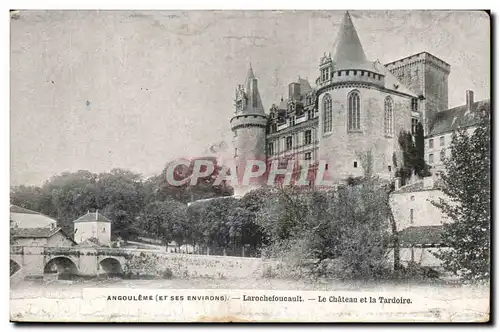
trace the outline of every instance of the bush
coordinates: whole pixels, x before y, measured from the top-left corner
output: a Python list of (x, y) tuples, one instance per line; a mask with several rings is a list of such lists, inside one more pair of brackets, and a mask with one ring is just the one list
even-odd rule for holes
[(257, 221), (267, 235), (270, 245), (262, 251), (263, 257), (278, 258), (283, 268), (272, 272), (281, 277), (316, 277), (321, 276), (343, 278), (373, 278), (379, 275), (385, 259), (385, 253), (389, 238), (387, 221), (389, 216), (388, 192), (383, 183), (375, 179), (365, 179), (357, 183), (326, 192), (296, 192), (288, 188), (280, 191), (266, 202), (258, 216)]
[(167, 267), (167, 268), (163, 270), (162, 275), (163, 279), (172, 279), (173, 277), (173, 273), (171, 269)]

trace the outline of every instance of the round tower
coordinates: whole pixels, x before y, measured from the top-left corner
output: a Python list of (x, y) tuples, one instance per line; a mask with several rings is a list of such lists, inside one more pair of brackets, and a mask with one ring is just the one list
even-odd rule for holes
[(320, 76), (318, 80), (319, 136), (319, 146), (320, 160), (326, 162), (328, 177), (336, 182), (352, 177), (360, 177), (369, 173), (389, 178), (394, 176), (395, 168), (393, 155), (399, 151), (397, 135), (401, 130), (409, 131), (411, 127), (411, 99), (416, 96), (401, 84), (380, 62), (367, 60), (359, 38), (350, 16), (347, 12), (340, 26), (334, 56), (326, 55), (320, 61)]
[(256, 162), (260, 161), (266, 164), (266, 136), (267, 116), (264, 110), (258, 89), (258, 82), (250, 65), (247, 75), (245, 85), (238, 85), (235, 94), (235, 115), (230, 119), (231, 128), (233, 135), (234, 157), (238, 179), (238, 185), (233, 184), (236, 195), (241, 195), (248, 191), (259, 187), (265, 183), (265, 179), (263, 176), (256, 178), (251, 178), (248, 184), (242, 183), (245, 177), (245, 170), (257, 172), (257, 166), (252, 167)]

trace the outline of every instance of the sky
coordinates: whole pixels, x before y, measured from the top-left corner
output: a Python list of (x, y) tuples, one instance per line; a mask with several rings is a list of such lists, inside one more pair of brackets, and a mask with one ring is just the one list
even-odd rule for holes
[[(21, 11), (18, 17), (11, 20), (10, 118), (11, 144), (11, 185), (40, 185), (51, 176), (67, 171), (88, 170), (92, 172), (104, 172), (116, 168), (125, 168), (149, 176), (159, 173), (168, 161), (183, 156), (201, 156), (208, 147), (221, 141), (231, 142), (230, 119), (234, 112), (234, 93), (237, 84), (243, 84), (250, 61), (259, 82), (259, 88), (266, 111), (282, 96), (286, 97), (288, 84), (301, 76), (313, 83), (318, 75), (319, 60), (324, 53), (334, 53), (335, 40), (344, 11)], [(465, 104), (465, 90), (474, 90), (475, 100), (490, 98), (490, 22), (487, 13), (476, 11), (349, 11), (368, 59), (387, 63), (425, 50), (452, 65), (449, 80), (449, 107)]]

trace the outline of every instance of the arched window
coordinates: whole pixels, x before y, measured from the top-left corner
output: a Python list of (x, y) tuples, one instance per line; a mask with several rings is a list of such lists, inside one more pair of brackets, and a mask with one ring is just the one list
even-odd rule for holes
[(360, 95), (358, 91), (352, 91), (348, 96), (348, 130), (359, 130), (360, 128)]
[(393, 134), (393, 102), (392, 98), (388, 96), (388, 97), (385, 98), (384, 105), (384, 129), (385, 135), (390, 136), (394, 135)]
[(323, 133), (327, 133), (332, 131), (332, 100), (329, 94), (326, 94), (324, 98), (323, 99)]

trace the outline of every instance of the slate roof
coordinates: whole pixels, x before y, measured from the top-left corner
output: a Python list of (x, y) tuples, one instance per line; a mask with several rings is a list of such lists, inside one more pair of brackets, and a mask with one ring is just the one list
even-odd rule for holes
[(11, 236), (15, 238), (48, 238), (60, 231), (62, 229), (58, 227), (53, 229), (43, 227), (45, 228), (15, 228), (11, 229)]
[(10, 205), (10, 221), (15, 223), (19, 228), (51, 228), (52, 225), (57, 225), (57, 220), (53, 219), (38, 212), (27, 209), (14, 205)]
[(373, 63), (374, 71), (375, 71), (385, 76), (384, 83), (384, 88), (391, 90), (401, 92), (416, 98), (418, 95), (410, 89), (403, 84), (395, 75), (391, 73), (389, 69), (378, 60)]
[(34, 211), (24, 208), (11, 204), (10, 207), (10, 212), (13, 213), (17, 213), (34, 214), (41, 214), (38, 212)]
[(102, 222), (106, 222), (110, 223), (111, 221), (102, 214), (97, 212), (93, 212), (93, 213), (88, 212), (88, 213), (84, 215), (73, 221), (73, 223), (84, 222), (97, 222), (95, 221)]
[(442, 244), (441, 237), (444, 229), (443, 226), (413, 226), (402, 230), (398, 233), (399, 237), (399, 242), (401, 247), (415, 246), (438, 245)]
[(471, 108), (471, 112), (467, 112), (467, 106), (463, 105), (446, 110), (438, 112), (431, 123), (430, 130), (428, 136), (433, 136), (457, 130), (459, 128), (466, 128), (477, 124), (479, 120), (479, 111), (483, 110), (490, 112), (490, 99), (485, 99), (485, 100), (474, 102)]
[(348, 12), (346, 12), (341, 23), (336, 42), (335, 53), (333, 59), (337, 68), (342, 69), (368, 69), (364, 66), (371, 66), (367, 59), (358, 35), (350, 16)]

